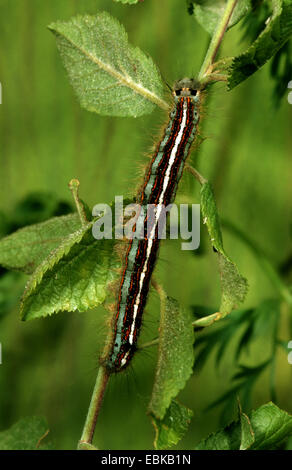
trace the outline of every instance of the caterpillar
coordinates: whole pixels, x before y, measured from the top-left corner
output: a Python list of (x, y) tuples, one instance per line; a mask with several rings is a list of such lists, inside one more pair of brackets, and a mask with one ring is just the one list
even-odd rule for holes
[[(173, 89), (173, 107), (170, 113), (170, 118), (145, 175), (143, 187), (137, 198), (141, 208), (134, 229), (140, 224), (143, 231), (143, 237), (131, 239), (128, 246), (118, 294), (116, 313), (113, 319), (113, 335), (108, 354), (104, 362), (108, 373), (119, 372), (128, 366), (137, 348), (137, 342), (150, 284), (151, 277), (157, 257), (159, 245), (158, 229), (162, 206), (166, 207), (173, 202), (186, 160), (198, 129), (200, 104), (203, 88), (197, 80), (186, 78), (175, 82)], [(151, 204), (156, 208), (155, 214), (150, 221), (150, 234), (149, 231), (149, 216), (144, 209)], [(145, 231), (148, 222), (148, 232)]]

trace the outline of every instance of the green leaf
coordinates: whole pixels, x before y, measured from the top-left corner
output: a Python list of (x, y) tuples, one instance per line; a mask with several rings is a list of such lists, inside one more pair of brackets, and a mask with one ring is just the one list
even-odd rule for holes
[(265, 405), (264, 405), (257, 410), (251, 413), (251, 424), (255, 434), (255, 441), (251, 448), (251, 449), (255, 450), (276, 448), (288, 437), (292, 435), (292, 416), (279, 408), (271, 402)]
[(154, 445), (156, 449), (165, 449), (177, 444), (187, 431), (193, 412), (189, 409), (175, 400), (172, 400), (171, 404), (162, 420), (152, 417), (153, 424), (155, 428), (156, 434), (155, 438)]
[(214, 248), (220, 253), (224, 254), (222, 235), (221, 231), (219, 218), (213, 191), (210, 183), (207, 182), (202, 185), (201, 190), (201, 198), (200, 202), (203, 219), (203, 223), (206, 224), (211, 241)]
[(247, 281), (239, 272), (236, 266), (226, 254), (223, 245), (222, 235), (220, 225), (217, 209), (213, 192), (211, 185), (207, 182), (201, 186), (201, 208), (203, 219), (203, 223), (206, 224), (212, 245), (218, 253), (219, 270), (220, 274), (222, 295), (220, 309), (220, 313), (224, 316), (229, 313), (241, 303), (243, 302), (246, 296), (248, 287)]
[(0, 450), (52, 450), (53, 446), (51, 442), (42, 443), (49, 431), (46, 419), (42, 417), (27, 417), (20, 420), (10, 428), (8, 430), (0, 432)]
[(83, 311), (93, 308), (105, 301), (107, 286), (119, 276), (116, 269), (120, 265), (114, 253), (115, 240), (95, 240), (91, 232), (93, 222), (72, 234), (53, 252), (38, 267), (27, 284), (21, 304), (21, 319), (26, 320), (38, 318), (62, 311)]
[[(250, 429), (252, 429), (247, 440), (245, 431), (242, 430), (242, 425), (245, 426), (247, 424), (242, 424), (241, 420), (236, 421), (202, 441), (196, 446), (195, 450), (238, 450), (242, 448), (254, 450), (261, 450), (266, 449), (271, 450), (276, 448), (284, 442), (288, 437), (292, 435), (292, 416), (279, 408), (271, 402), (270, 402), (251, 412), (250, 419)], [(254, 440), (250, 439), (253, 432), (254, 434)]]
[(237, 308), (240, 303), (244, 302), (247, 292), (248, 286), (247, 281), (239, 272), (235, 264), (225, 255), (218, 253), (219, 261), (219, 268), (221, 280), (222, 298), (221, 297), (220, 312), (224, 315), (230, 313), (233, 309)]
[(71, 214), (66, 216), (55, 217), (45, 222), (28, 226), (15, 232), (12, 234), (0, 240), (0, 264), (8, 269), (18, 270), (26, 273), (31, 274), (36, 268), (49, 254), (53, 250), (59, 246), (69, 234), (74, 232), (79, 229), (81, 225), (78, 214)]
[(194, 335), (191, 315), (179, 306), (178, 302), (171, 298), (167, 297), (161, 310), (160, 331), (158, 353), (158, 360), (151, 400), (149, 406), (149, 412), (158, 419), (163, 419), (174, 397), (184, 388), (187, 381), (192, 373), (194, 361), (194, 351), (193, 347), (194, 339)]
[[(209, 34), (213, 34), (216, 29), (217, 25), (224, 13), (225, 7), (226, 9), (227, 0), (192, 0), (188, 3), (193, 5), (192, 11), (196, 19), (199, 23)], [(251, 11), (251, 0), (239, 0), (239, 1), (233, 13), (229, 23), (228, 29), (236, 24), (246, 15)]]
[(137, 117), (152, 111), (155, 103), (164, 109), (168, 109), (168, 105), (162, 100), (163, 90), (163, 84), (158, 70), (151, 58), (138, 49), (129, 44), (126, 31), (120, 23), (105, 11), (94, 16), (77, 16), (66, 22), (60, 22), (53, 23), (48, 27), (56, 36), (57, 44), (72, 85), (79, 99), (81, 106), (88, 110), (104, 115)]
[(228, 89), (232, 89), (254, 73), (268, 61), (276, 52), (280, 50), (292, 34), (292, 0), (272, 0), (273, 13), (266, 21), (266, 26), (258, 37), (244, 53), (232, 59), (231, 65), (229, 59), (225, 63), (225, 69), (227, 69), (228, 79)]

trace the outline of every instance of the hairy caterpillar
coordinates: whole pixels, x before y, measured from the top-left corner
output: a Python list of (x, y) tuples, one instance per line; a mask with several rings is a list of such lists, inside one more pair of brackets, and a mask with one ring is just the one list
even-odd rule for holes
[(146, 227), (149, 218), (147, 211), (141, 210), (137, 220), (136, 225), (142, 226), (143, 238), (139, 239), (134, 238), (130, 240), (125, 259), (125, 263), (120, 284), (116, 311), (113, 323), (113, 337), (108, 354), (104, 362), (109, 373), (117, 372), (125, 368), (130, 362), (135, 352), (144, 309), (146, 302), (151, 278), (158, 252), (159, 245), (158, 230), (161, 206), (165, 207), (173, 202), (186, 160), (198, 129), (199, 117), (199, 109), (201, 100), (202, 88), (198, 81), (186, 78), (175, 82), (173, 89), (174, 103), (169, 122), (158, 145), (145, 175), (143, 187), (138, 199), (142, 209), (151, 204), (156, 207), (156, 212), (150, 223), (150, 237), (149, 233), (149, 226), (146, 234)]

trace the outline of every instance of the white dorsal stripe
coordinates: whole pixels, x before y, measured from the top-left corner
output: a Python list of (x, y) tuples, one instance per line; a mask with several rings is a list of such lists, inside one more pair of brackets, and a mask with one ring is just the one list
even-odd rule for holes
[(149, 261), (153, 243), (153, 240), (160, 216), (162, 209), (162, 205), (167, 188), (169, 183), (171, 171), (176, 158), (177, 151), (182, 140), (187, 123), (187, 103), (184, 99), (183, 108), (183, 115), (179, 131), (175, 140), (173, 148), (171, 152), (167, 169), (165, 173), (165, 176), (161, 193), (158, 203), (157, 210), (155, 213), (155, 220), (149, 237), (147, 240), (147, 248), (146, 255), (143, 268), (141, 272), (139, 283), (139, 288), (137, 296), (134, 304), (133, 319), (130, 332), (129, 339), (129, 343), (133, 345), (133, 340), (135, 328), (136, 319), (142, 291), (145, 275), (147, 271)]

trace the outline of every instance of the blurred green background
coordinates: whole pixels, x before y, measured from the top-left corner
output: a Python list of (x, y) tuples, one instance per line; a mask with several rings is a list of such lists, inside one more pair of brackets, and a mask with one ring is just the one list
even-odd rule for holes
[[(93, 13), (105, 9), (123, 23), (129, 35), (130, 42), (149, 54), (160, 68), (163, 78), (171, 85), (176, 78), (197, 75), (209, 40), (207, 33), (189, 16), (182, 0), (149, 0), (132, 7), (115, 3), (110, 0), (13, 0), (0, 0), (0, 79), (4, 95), (0, 110), (0, 234), (4, 235), (22, 225), (34, 222), (34, 214), (42, 214), (39, 218), (67, 212), (72, 204), (67, 183), (74, 177), (81, 181), (81, 196), (90, 205), (112, 201), (115, 195), (129, 195), (141, 177), (147, 154), (167, 117), (159, 109), (140, 119), (100, 117), (80, 109), (61, 62), (53, 35), (45, 27), (57, 19), (65, 20), (78, 13)], [(240, 228), (263, 249), (276, 268), (291, 255), (292, 147), (292, 108), (285, 95), (276, 110), (272, 98), (274, 84), (267, 66), (229, 94), (221, 84), (213, 87), (208, 105), (204, 111), (203, 135), (206, 139), (199, 149), (195, 164), (199, 171), (212, 182), (221, 216)], [(26, 323), (19, 321), (19, 302), (26, 276), (0, 271), (0, 339), (3, 359), (0, 368), (0, 432), (24, 416), (45, 415), (48, 420), (52, 438), (59, 449), (75, 448), (83, 426), (98, 367), (98, 359), (107, 330), (107, 313), (101, 308), (83, 313), (65, 313)], [(154, 432), (146, 411), (150, 396), (157, 350), (138, 353), (130, 371), (112, 378), (96, 430), (95, 441), (100, 449), (135, 449), (152, 448)], [(220, 290), (217, 262), (202, 228), (202, 249), (195, 255), (181, 251), (178, 242), (164, 242), (155, 274), (168, 293), (186, 305), (219, 306)], [(189, 431), (178, 448), (193, 448), (197, 441), (219, 427), (219, 408), (206, 413), (205, 407), (228, 388), (235, 367), (228, 354), (218, 371), (212, 355), (203, 370), (194, 374), (179, 399), (195, 411)], [(240, 240), (223, 229), (225, 248), (249, 282), (250, 288), (244, 307), (253, 307), (263, 300), (277, 295), (275, 288), (260, 267), (253, 254)], [(283, 351), (276, 362), (278, 405), (288, 411), (292, 411), (291, 393), (292, 367)], [(155, 337), (159, 320), (159, 304), (156, 294), (152, 292), (147, 306), (141, 341)], [(228, 33), (222, 51), (223, 55), (236, 55), (248, 45), (242, 39), (242, 30), (239, 24)], [(260, 337), (245, 359), (251, 365), (264, 361), (271, 347), (264, 335)], [(181, 181), (179, 196), (195, 203), (199, 202), (197, 186), (186, 173)], [(269, 401), (268, 374), (263, 375), (253, 395), (253, 408)], [(284, 316), (281, 332), (283, 340), (289, 341), (288, 317)], [(27, 202), (22, 201), (32, 193), (38, 193)]]

